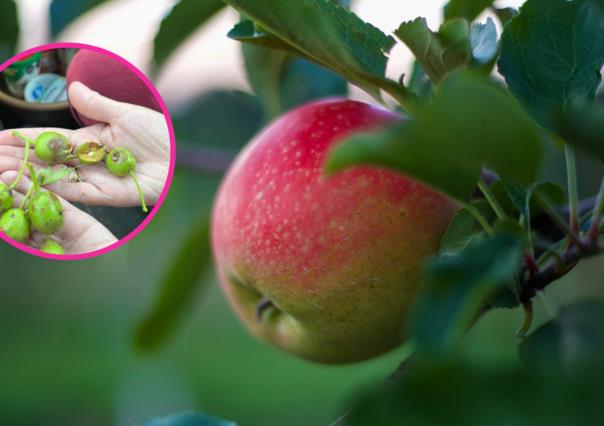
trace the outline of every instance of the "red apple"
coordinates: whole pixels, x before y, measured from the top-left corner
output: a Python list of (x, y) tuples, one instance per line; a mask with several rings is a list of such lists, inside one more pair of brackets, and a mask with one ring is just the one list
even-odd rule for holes
[(406, 321), (410, 306), (421, 283), (423, 261), (438, 250), (441, 238), (457, 208), (456, 203), (437, 192), (407, 177), (385, 169), (367, 166), (355, 167), (330, 177), (324, 174), (324, 163), (329, 150), (347, 135), (370, 130), (403, 119), (399, 115), (384, 109), (351, 100), (329, 99), (308, 104), (285, 114), (261, 133), (241, 152), (223, 182), (214, 206), (212, 227), (214, 255), (222, 288), (234, 309), (253, 334), (283, 349), (310, 360), (328, 363), (354, 362), (370, 358), (395, 348), (404, 341)]
[[(161, 108), (153, 93), (139, 77), (125, 65), (109, 55), (86, 49), (81, 49), (74, 56), (68, 67), (66, 78), (68, 87), (73, 81), (79, 81), (104, 96), (122, 102), (135, 104), (161, 112)], [(90, 126), (99, 122), (81, 114), (72, 107), (72, 113), (75, 119), (83, 126)]]

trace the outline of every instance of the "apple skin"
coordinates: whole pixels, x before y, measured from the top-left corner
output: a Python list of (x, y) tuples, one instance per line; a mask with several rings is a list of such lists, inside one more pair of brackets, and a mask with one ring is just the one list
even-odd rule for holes
[[(153, 93), (139, 77), (130, 69), (111, 56), (87, 49), (81, 49), (74, 56), (67, 69), (66, 78), (68, 88), (75, 81), (80, 81), (91, 89), (106, 97), (122, 102), (138, 105), (161, 112), (161, 108)], [(83, 115), (71, 107), (72, 114), (78, 123), (83, 126), (91, 126), (99, 122)]]
[[(407, 177), (385, 169), (368, 166), (355, 167), (329, 177), (324, 174), (324, 163), (329, 150), (346, 135), (371, 130), (402, 119), (401, 115), (364, 103), (342, 99), (327, 99), (305, 105), (283, 115), (261, 133), (241, 152), (224, 179), (215, 202), (212, 221), (212, 245), (221, 286), (234, 310), (254, 335), (280, 348), (312, 361), (327, 363), (344, 363), (365, 360), (389, 351), (404, 342), (407, 315), (421, 282), (422, 264), (427, 257), (437, 252), (441, 238), (458, 207), (456, 203), (437, 192)], [(258, 318), (256, 309), (264, 296), (274, 304)]]

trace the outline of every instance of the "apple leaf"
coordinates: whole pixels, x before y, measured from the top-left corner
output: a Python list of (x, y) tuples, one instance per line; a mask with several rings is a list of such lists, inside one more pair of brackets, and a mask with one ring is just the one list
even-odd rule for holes
[(282, 51), (297, 55), (305, 58), (304, 54), (292, 46), (275, 36), (266, 32), (265, 30), (260, 30), (254, 22), (250, 20), (243, 20), (238, 23), (228, 32), (227, 36), (232, 39), (245, 43)]
[[(135, 344), (137, 348), (146, 351), (151, 351), (163, 343), (170, 334), (199, 289), (202, 277), (212, 266), (209, 238), (209, 220), (200, 220), (197, 229), (193, 229), (175, 256), (171, 265), (161, 283), (160, 291), (152, 309), (136, 328), (135, 335)], [(195, 256), (191, 257), (192, 252)]]
[[(490, 358), (477, 364), (456, 359), (439, 362), (424, 362), (420, 359), (415, 359), (399, 380), (386, 383), (374, 389), (367, 390), (344, 420), (337, 424), (349, 426), (392, 425), (433, 426), (437, 425), (458, 426), (510, 425), (520, 426), (553, 425), (599, 425), (604, 415), (604, 406), (601, 402), (602, 396), (601, 381), (594, 377), (585, 377), (581, 380), (572, 380), (556, 371), (545, 371), (499, 362)], [(571, 346), (573, 342), (558, 342), (566, 346)], [(559, 348), (551, 347), (554, 352)]]
[(524, 248), (523, 239), (514, 234), (502, 233), (488, 239), (474, 241), (460, 252), (454, 255), (439, 257), (428, 262), (425, 271), (425, 284), (420, 292), (412, 314), (409, 331), (411, 337), (417, 345), (418, 351), (428, 355), (437, 356), (454, 347), (494, 294), (499, 290), (504, 289), (518, 268)]
[(282, 51), (270, 49), (243, 43), (242, 48), (248, 79), (253, 90), (263, 104), (268, 119), (275, 118), (286, 110), (307, 101), (332, 96), (345, 96), (348, 92), (348, 86), (346, 80), (324, 68), (300, 58), (294, 57)]
[[(402, 102), (411, 106), (415, 97), (401, 85), (385, 78), (386, 56), (396, 41), (370, 24), (364, 22), (353, 13), (333, 2), (322, 0), (302, 0), (294, 2), (286, 2), (278, 0), (224, 0), (254, 22), (256, 30), (261, 29), (261, 34), (253, 37), (241, 37), (246, 33), (238, 25), (231, 31), (230, 36), (249, 42), (273, 43), (270, 47), (283, 49), (290, 53), (294, 52), (335, 72), (377, 97), (379, 96), (378, 87), (386, 90)], [(266, 39), (267, 36), (281, 41), (280, 45), (274, 45), (275, 40)], [(248, 27), (248, 36), (253, 35)]]
[(604, 356), (604, 301), (584, 300), (567, 306), (562, 309), (558, 317), (541, 326), (523, 340), (519, 347), (519, 353), (522, 360), (530, 367), (573, 373), (591, 367), (601, 367)]
[(154, 62), (158, 70), (162, 67), (167, 59), (193, 32), (204, 24), (209, 19), (225, 6), (224, 2), (220, 0), (180, 0), (172, 9), (172, 10), (163, 20), (154, 41)]
[(56, 168), (49, 167), (38, 170), (37, 174), (37, 178), (41, 186), (42, 185), (50, 185), (59, 181), (65, 178), (76, 171), (74, 168), (65, 166), (60, 166)]
[(420, 63), (416, 60), (414, 60), (411, 74), (408, 83), (408, 89), (415, 93), (420, 100), (424, 101), (428, 99), (432, 91), (433, 85)]
[(534, 181), (541, 159), (540, 135), (532, 122), (518, 107), (515, 101), (508, 93), (497, 86), (469, 72), (464, 72), (450, 78), (432, 103), (418, 111), (416, 117), (373, 133), (354, 135), (344, 140), (331, 152), (326, 165), (327, 171), (332, 173), (354, 165), (369, 164), (387, 167), (412, 176), (434, 187), (459, 200), (466, 201), (471, 197), (483, 166), (491, 167), (506, 181), (527, 184)]
[[(466, 208), (462, 208), (455, 215), (441, 241), (441, 247), (439, 253), (442, 256), (452, 255), (461, 251), (472, 243), (485, 237), (485, 233), (483, 229), (480, 225)], [(472, 202), (473, 207), (477, 209), (487, 220), (489, 223), (496, 218), (492, 209), (486, 199)]]
[(52, 0), (50, 6), (50, 17), (51, 31), (54, 37), (56, 36), (62, 31), (73, 21), (85, 13), (104, 3), (107, 0), (80, 0), (76, 1), (70, 0)]
[(597, 155), (600, 161), (604, 162), (604, 103), (600, 102), (593, 104), (587, 104), (580, 102), (576, 102), (569, 107), (566, 112), (562, 115), (559, 126), (559, 133), (569, 142), (576, 145), (590, 153)]
[(456, 18), (464, 18), (471, 22), (486, 9), (494, 3), (494, 0), (450, 0), (444, 8), (444, 15), (446, 20), (450, 20)]
[(489, 17), (485, 23), (476, 23), (472, 25), (470, 39), (472, 53), (472, 57), (475, 63), (483, 65), (492, 62), (496, 57), (498, 53), (498, 49), (497, 30), (493, 19)]
[(452, 72), (469, 63), (471, 59), (470, 42), (470, 28), (466, 20), (458, 19), (447, 22), (435, 33), (429, 29), (425, 18), (418, 18), (414, 20), (402, 23), (395, 33), (398, 38), (407, 45), (432, 81), (437, 84), (441, 82)]
[(505, 78), (510, 90), (528, 109), (536, 121), (547, 129), (556, 130), (555, 119), (560, 112), (566, 110), (570, 103), (577, 100), (593, 101), (598, 87), (601, 81), (600, 71), (604, 63), (604, 3), (599, 0), (529, 0), (520, 8), (520, 13), (505, 26), (501, 41), (501, 55), (498, 63), (500, 72)]
[(235, 422), (228, 421), (204, 414), (189, 412), (183, 412), (159, 418), (155, 418), (143, 421), (139, 426), (238, 426)]
[(2, 1), (0, 4), (0, 64), (4, 62), (13, 55), (19, 32), (17, 9), (16, 3), (13, 1)]
[(509, 199), (518, 212), (525, 217), (532, 217), (536, 214), (541, 211), (539, 206), (534, 199), (535, 195), (538, 195), (554, 205), (559, 205), (563, 203), (565, 198), (564, 190), (558, 185), (547, 182), (533, 183), (527, 187), (515, 184), (502, 184), (503, 188)]

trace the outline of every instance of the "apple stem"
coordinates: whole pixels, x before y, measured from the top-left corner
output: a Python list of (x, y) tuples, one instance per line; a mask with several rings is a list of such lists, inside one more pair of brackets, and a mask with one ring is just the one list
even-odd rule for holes
[(142, 210), (143, 212), (147, 213), (148, 211), (147, 205), (146, 205), (143, 193), (135, 174), (133, 170), (130, 170), (129, 173), (134, 182), (140, 197)]
[(580, 248), (582, 245), (579, 235), (574, 231), (564, 219), (556, 210), (553, 206), (552, 206), (543, 198), (537, 193), (533, 194), (535, 199), (538, 204), (553, 221), (558, 227), (561, 230), (569, 237), (573, 244)]
[(256, 316), (258, 321), (261, 321), (263, 313), (274, 306), (273, 302), (269, 299), (263, 296), (260, 300), (256, 308)]
[(564, 147), (566, 162), (569, 205), (569, 226), (574, 234), (579, 235), (580, 229), (578, 219), (578, 204), (576, 163), (574, 150), (567, 142)]
[(531, 299), (522, 302), (524, 313), (524, 321), (521, 327), (516, 333), (518, 337), (525, 337), (529, 331), (531, 327), (533, 320), (534, 315), (533, 314), (533, 304)]
[(489, 237), (493, 236), (493, 229), (483, 215), (470, 203), (466, 203), (465, 206), (466, 209), (474, 218), (481, 226), (486, 233)]
[(497, 214), (498, 219), (503, 220), (508, 218), (503, 208), (499, 202), (489, 186), (482, 177), (479, 181), (478, 186), (480, 190), (483, 194), (493, 210)]
[(19, 207), (20, 209), (24, 209), (26, 203), (30, 197), (35, 187), (33, 184), (32, 184), (29, 189), (21, 203)]
[(21, 166), (17, 176), (10, 186), (8, 190), (13, 190), (17, 186), (21, 179), (28, 163), (30, 152), (30, 144), (34, 143), (32, 140), (26, 137), (19, 132), (15, 130), (12, 133), (13, 136), (25, 142), (25, 152), (23, 162)]
[(40, 185), (36, 174), (33, 165), (30, 163), (28, 163), (27, 166), (29, 168), (31, 177), (33, 184), (32, 189), (33, 187), (36, 193), (41, 191)]

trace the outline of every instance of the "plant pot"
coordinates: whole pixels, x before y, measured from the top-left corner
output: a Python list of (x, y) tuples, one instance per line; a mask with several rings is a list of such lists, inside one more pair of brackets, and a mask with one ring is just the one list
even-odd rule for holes
[(50, 103), (46, 104), (36, 103), (30, 103), (14, 97), (7, 93), (7, 88), (3, 79), (0, 79), (0, 119), (6, 128), (43, 127), (56, 127), (68, 129), (75, 129), (80, 127), (72, 116), (68, 102)]

